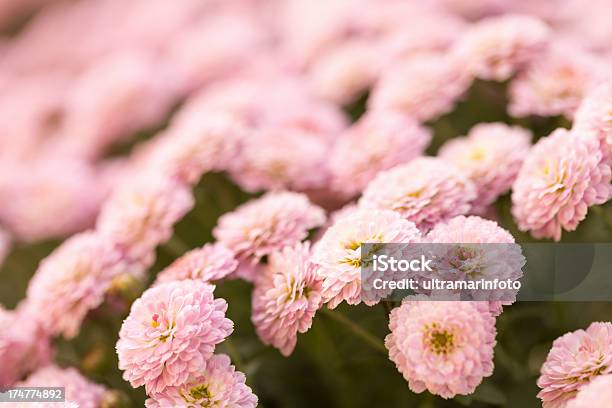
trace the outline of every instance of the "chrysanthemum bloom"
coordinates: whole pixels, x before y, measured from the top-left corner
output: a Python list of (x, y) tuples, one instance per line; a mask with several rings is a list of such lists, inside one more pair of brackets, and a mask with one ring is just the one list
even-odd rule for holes
[(595, 407), (602, 408), (612, 408), (612, 375), (605, 375), (596, 378), (586, 385), (581, 388), (575, 399), (571, 400), (567, 405), (567, 408), (591, 408)]
[(548, 43), (550, 32), (545, 23), (534, 17), (508, 14), (506, 15), (486, 18), (473, 25), (457, 42), (454, 52), (472, 74), (480, 79), (502, 81), (509, 78), (526, 64), (538, 56), (544, 49)]
[(322, 209), (310, 203), (306, 195), (290, 192), (270, 192), (259, 198), (242, 205), (232, 212), (225, 214), (219, 218), (218, 224), (213, 231), (214, 237), (235, 253), (238, 260), (245, 265), (240, 265), (238, 274), (247, 279), (253, 280), (253, 271), (248, 267), (257, 263), (263, 257), (286, 246), (292, 246), (296, 243), (306, 238), (309, 230), (325, 223), (325, 214)]
[(597, 322), (592, 324), (585, 330), (578, 330), (564, 335), (555, 340), (546, 360), (541, 369), (541, 375), (537, 383), (541, 390), (538, 395), (542, 402), (544, 408), (565, 408), (568, 402), (574, 398), (580, 389), (596, 377), (612, 373), (612, 322)]
[(287, 188), (302, 191), (324, 187), (330, 175), (326, 165), (329, 144), (325, 137), (310, 131), (292, 127), (265, 128), (255, 131), (243, 140), (240, 153), (231, 165), (230, 175), (243, 189), (252, 192), (264, 190), (277, 190)]
[(530, 231), (535, 238), (552, 238), (559, 241), (563, 230), (573, 231), (586, 216), (589, 206), (603, 203), (608, 199), (611, 176), (610, 166), (602, 161), (602, 153), (596, 140), (589, 137), (580, 137), (564, 129), (558, 129), (549, 136), (539, 140), (529, 153), (513, 186), (512, 200), (513, 204), (512, 213), (521, 231)]
[(200, 248), (195, 249), (188, 252), (176, 260), (162, 271), (157, 277), (156, 283), (187, 279), (198, 280), (205, 282), (210, 282), (222, 279), (236, 270), (238, 263), (234, 256), (233, 252), (220, 243), (207, 244)]
[(233, 322), (225, 317), (227, 303), (222, 299), (215, 299), (213, 295), (214, 286), (195, 280), (183, 280), (161, 284), (145, 291), (141, 297), (133, 303), (130, 313), (122, 325), (116, 347), (119, 358), (119, 368), (124, 371), (123, 377), (134, 387), (145, 385), (147, 394), (158, 393), (170, 386), (181, 386), (193, 375), (197, 375), (206, 360), (212, 356), (216, 345), (224, 340), (233, 330)]
[(155, 249), (159, 244), (168, 240), (172, 234), (174, 224), (184, 216), (193, 206), (194, 200), (189, 189), (184, 185), (162, 176), (154, 172), (150, 172), (135, 178), (118, 187), (104, 204), (96, 225), (97, 231), (121, 250), (127, 260), (145, 268), (153, 262)]
[(473, 127), (466, 137), (455, 138), (451, 139), (442, 146), (438, 154), (440, 158), (449, 161), (461, 169), (474, 184), (477, 190), (477, 196), (472, 205), (472, 211), (478, 213), (483, 211), (501, 195), (509, 190), (519, 171), (530, 146), (531, 132), (516, 126), (511, 126), (501, 123), (483, 123)]
[(604, 155), (608, 160), (612, 162), (612, 81), (608, 81), (597, 88), (586, 96), (576, 113), (573, 125), (573, 131), (578, 135), (583, 135), (587, 136), (592, 135), (599, 140)]
[(568, 118), (572, 119), (584, 96), (598, 84), (607, 73), (608, 65), (605, 60), (578, 47), (565, 44), (559, 44), (551, 47), (548, 51), (534, 61), (512, 81), (510, 88), (510, 99), (509, 112), (514, 116), (525, 116), (532, 115), (547, 116), (564, 115)]
[[(99, 408), (106, 392), (106, 388), (103, 386), (90, 381), (79, 373), (75, 368), (69, 368), (63, 369), (54, 365), (48, 365), (38, 370), (27, 378), (28, 379), (16, 385), (20, 387), (65, 387), (65, 398), (67, 402), (73, 403), (80, 408)], [(35, 403), (36, 408), (53, 408), (57, 406), (57, 402)], [(32, 406), (32, 403), (23, 403), (23, 405), (19, 404), (16, 406), (26, 408)]]
[(310, 248), (309, 243), (299, 243), (292, 247), (286, 247), (279, 251), (272, 253), (269, 257), (267, 266), (262, 275), (257, 279), (252, 298), (252, 320), (258, 335), (265, 344), (270, 344), (279, 350), (285, 356), (290, 355), (295, 347), (298, 333), (304, 333), (311, 327), (313, 317), (322, 304), (321, 292), (322, 288), (321, 280), (317, 275), (317, 267), (310, 259)]
[(29, 283), (25, 308), (38, 319), (43, 328), (53, 335), (61, 334), (68, 338), (74, 337), (79, 331), (81, 323), (89, 311), (96, 308), (103, 302), (105, 293), (113, 280), (119, 273), (125, 272), (127, 268), (121, 257), (121, 253), (114, 248), (112, 244), (96, 233), (86, 232), (74, 236), (66, 241), (50, 255), (41, 262), (36, 273)]
[(398, 164), (409, 161), (421, 155), (431, 140), (431, 132), (409, 116), (393, 111), (386, 111), (380, 110), (366, 113), (362, 118), (343, 134), (335, 145), (329, 159), (332, 175), (332, 188), (350, 197), (362, 191), (379, 171), (386, 170)]
[(411, 300), (406, 298), (401, 306), (391, 311), (389, 327), (392, 332), (385, 338), (385, 344), (389, 351), (389, 356), (407, 381), (412, 392), (420, 393), (427, 390), (433, 394), (446, 398), (472, 393), (485, 377), (491, 376), (493, 369), (493, 350), (496, 343), (495, 319), (489, 312), (485, 302)]
[(368, 103), (370, 109), (396, 110), (412, 116), (421, 121), (428, 121), (452, 110), (457, 100), (466, 92), (470, 85), (472, 79), (456, 58), (440, 54), (420, 54), (414, 56), (402, 63), (394, 66), (387, 71), (382, 72), (380, 80), (374, 88)]
[(405, 220), (398, 214), (392, 211), (369, 209), (360, 209), (351, 212), (334, 223), (317, 243), (314, 250), (312, 261), (319, 266), (318, 275), (323, 279), (322, 290), (323, 299), (329, 308), (334, 308), (344, 300), (351, 305), (359, 304), (363, 300), (368, 304), (376, 304), (377, 296), (363, 296), (361, 271), (362, 253), (361, 245), (367, 243), (406, 243), (419, 242), (421, 236), (413, 223)]
[(386, 209), (396, 211), (403, 217), (415, 223), (420, 230), (427, 230), (437, 223), (468, 212), (471, 207), (470, 203), (476, 198), (476, 191), (473, 184), (460, 169), (449, 163), (438, 158), (422, 157), (380, 173), (367, 186), (359, 202), (359, 207), (367, 209)]
[(41, 365), (48, 363), (51, 357), (51, 350), (49, 338), (41, 329), (37, 322), (30, 316), (21, 307), (14, 311), (5, 310), (0, 304), (0, 327), (4, 328), (0, 333), (0, 361), (2, 361), (2, 370), (0, 370), (0, 388), (11, 386), (27, 374)]
[(4, 230), (0, 226), (0, 266), (2, 265), (6, 257), (10, 251), (11, 245), (11, 238), (9, 234)]
[(221, 354), (212, 357), (203, 364), (198, 371), (185, 382), (177, 386), (168, 387), (162, 392), (151, 396), (145, 403), (146, 408), (189, 408), (197, 406), (215, 408), (256, 408), (258, 400), (250, 388), (245, 383), (245, 375), (235, 369), (228, 356)]
[[(440, 256), (434, 262), (434, 277), (446, 280), (453, 280), (457, 279), (470, 280), (486, 279), (491, 281), (495, 279), (516, 281), (523, 276), (522, 268), (525, 263), (525, 258), (522, 254), (520, 246), (515, 244), (514, 237), (495, 222), (475, 216), (458, 216), (446, 222), (437, 224), (426, 236), (426, 242), (437, 244), (457, 244), (456, 248), (444, 245), (431, 248)], [(491, 313), (496, 316), (502, 312), (502, 306), (512, 304), (516, 296), (516, 291), (509, 290), (505, 291), (498, 290), (494, 291), (474, 291), (470, 293), (475, 300), (488, 300)]]

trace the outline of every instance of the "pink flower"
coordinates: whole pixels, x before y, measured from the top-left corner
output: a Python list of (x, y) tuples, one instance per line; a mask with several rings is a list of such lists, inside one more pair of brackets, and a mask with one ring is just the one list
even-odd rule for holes
[(154, 259), (154, 251), (157, 246), (170, 238), (173, 232), (173, 226), (179, 220), (193, 207), (194, 200), (189, 189), (185, 186), (152, 172), (132, 178), (118, 187), (104, 204), (96, 224), (97, 231), (121, 250), (127, 260), (142, 268), (150, 266)]
[(292, 246), (296, 243), (306, 238), (309, 230), (325, 223), (325, 214), (322, 209), (310, 203), (305, 195), (286, 191), (268, 193), (261, 197), (242, 205), (232, 212), (227, 213), (220, 217), (218, 223), (213, 232), (215, 238), (235, 253), (237, 258), (242, 264), (238, 272), (241, 277), (252, 280), (255, 272), (249, 268), (258, 262), (263, 257), (286, 246)]
[(567, 405), (567, 408), (591, 408), (595, 407), (608, 408), (611, 400), (612, 402), (612, 375), (604, 375), (594, 379), (588, 384), (582, 387), (575, 399), (571, 400)]
[(598, 87), (586, 96), (576, 113), (572, 131), (578, 135), (594, 136), (599, 140), (604, 156), (608, 158), (609, 162), (612, 162), (612, 81), (608, 81)]
[(530, 231), (535, 238), (553, 238), (557, 241), (560, 240), (563, 229), (570, 231), (575, 230), (577, 226), (586, 216), (589, 206), (603, 203), (608, 199), (611, 176), (610, 166), (602, 162), (602, 154), (597, 143), (593, 138), (581, 137), (563, 129), (558, 129), (549, 136), (539, 140), (529, 153), (513, 186), (512, 200), (513, 204), (512, 213), (522, 231)]
[(366, 304), (373, 305), (380, 296), (363, 296), (362, 291), (361, 268), (362, 253), (361, 245), (367, 243), (404, 243), (419, 242), (420, 234), (413, 223), (405, 220), (398, 214), (389, 210), (359, 209), (350, 212), (337, 220), (324, 234), (315, 246), (312, 261), (319, 266), (318, 275), (323, 279), (322, 290), (323, 299), (329, 308), (334, 308), (344, 300), (351, 305), (360, 304), (363, 298), (367, 299)]
[(540, 54), (544, 49), (549, 39), (549, 30), (545, 23), (534, 17), (508, 14), (506, 15), (486, 18), (473, 25), (458, 41), (454, 50), (456, 57), (465, 63), (469, 71), (476, 77), (487, 80), (504, 81)]
[(592, 89), (607, 75), (607, 63), (602, 59), (578, 47), (565, 44), (561, 44), (556, 46), (552, 46), (547, 53), (536, 59), (512, 81), (510, 88), (510, 104), (508, 108), (512, 116), (526, 116), (531, 115), (548, 116), (563, 115), (571, 119), (583, 98)]
[(188, 252), (176, 260), (157, 275), (156, 284), (161, 283), (186, 279), (199, 280), (205, 282), (210, 282), (222, 279), (235, 271), (238, 265), (238, 261), (234, 257), (234, 253), (223, 245), (219, 243), (207, 244), (200, 248), (195, 249)]
[(460, 169), (449, 163), (438, 158), (422, 157), (379, 173), (366, 188), (359, 202), (360, 207), (366, 209), (386, 209), (398, 212), (402, 217), (415, 223), (420, 230), (427, 230), (437, 223), (468, 212), (471, 208), (470, 204), (476, 197), (476, 192), (473, 184)]
[(0, 267), (1, 267), (6, 257), (9, 253), (11, 249), (12, 241), (10, 236), (7, 231), (6, 231), (0, 227)]
[(199, 370), (183, 383), (177, 386), (168, 387), (160, 393), (155, 394), (144, 403), (147, 408), (189, 408), (197, 406), (216, 408), (256, 408), (258, 400), (251, 390), (245, 383), (245, 377), (243, 373), (236, 371), (227, 355), (215, 355), (203, 363)]
[(411, 116), (421, 121), (431, 120), (451, 111), (454, 107), (456, 101), (466, 92), (470, 85), (471, 79), (457, 59), (441, 54), (418, 54), (382, 73), (381, 78), (373, 90), (367, 105), (372, 109), (396, 110)]
[(612, 322), (597, 322), (592, 324), (585, 330), (578, 330), (564, 335), (555, 340), (546, 360), (541, 369), (541, 375), (538, 381), (538, 386), (542, 389), (538, 395), (542, 402), (544, 408), (565, 408), (581, 389), (592, 380), (598, 376), (612, 373)]
[(304, 333), (311, 327), (313, 317), (322, 304), (321, 292), (322, 288), (321, 280), (317, 275), (317, 267), (310, 259), (310, 248), (309, 243), (299, 243), (292, 247), (286, 247), (270, 255), (266, 269), (256, 282), (255, 289), (252, 296), (252, 319), (258, 335), (265, 344), (269, 344), (280, 350), (284, 356), (289, 356), (295, 348), (298, 333)]
[(447, 399), (459, 395), (471, 394), (481, 382), (483, 378), (491, 375), (493, 371), (493, 349), (496, 343), (495, 321), (484, 302), (410, 300), (408, 298), (397, 308), (391, 311), (389, 327), (392, 332), (385, 338), (385, 344), (389, 351), (389, 356), (407, 381), (412, 392), (420, 393), (426, 390)]
[[(67, 368), (63, 369), (54, 365), (48, 365), (38, 370), (28, 377), (26, 380), (16, 385), (20, 387), (65, 387), (65, 394), (66, 404), (74, 404), (80, 408), (100, 408), (106, 392), (106, 388), (89, 380), (83, 376), (75, 368)], [(53, 408), (57, 407), (57, 402), (36, 403), (36, 408)], [(22, 405), (17, 403), (17, 407), (29, 408), (32, 403), (24, 403)]]
[(386, 170), (398, 164), (409, 161), (421, 155), (431, 140), (431, 132), (407, 115), (392, 111), (381, 111), (370, 111), (360, 118), (353, 126), (343, 133), (333, 149), (329, 160), (333, 177), (333, 189), (340, 192), (349, 197), (361, 192), (379, 171)]
[(122, 325), (116, 347), (119, 358), (119, 368), (124, 371), (123, 378), (134, 387), (145, 385), (146, 392), (150, 395), (163, 391), (166, 387), (183, 385), (193, 375), (197, 375), (207, 359), (211, 358), (216, 345), (224, 340), (233, 330), (233, 322), (225, 317), (227, 303), (222, 299), (215, 299), (213, 295), (214, 286), (196, 280), (181, 280), (158, 285), (145, 291), (141, 297), (133, 303), (130, 313)]
[(474, 184), (477, 190), (477, 196), (472, 204), (474, 212), (482, 212), (500, 196), (509, 190), (519, 171), (530, 146), (531, 133), (519, 127), (511, 127), (502, 123), (482, 123), (473, 127), (466, 137), (453, 138), (444, 144), (438, 153), (439, 157), (452, 163), (462, 170)]
[(95, 309), (103, 302), (105, 294), (113, 279), (121, 273), (126, 271), (127, 267), (123, 261), (120, 252), (115, 249), (112, 244), (94, 232), (85, 232), (74, 236), (67, 240), (50, 255), (41, 262), (36, 273), (29, 283), (25, 308), (31, 316), (36, 317), (44, 329), (53, 335), (61, 334), (65, 337), (71, 338), (77, 335), (83, 320), (89, 311)]

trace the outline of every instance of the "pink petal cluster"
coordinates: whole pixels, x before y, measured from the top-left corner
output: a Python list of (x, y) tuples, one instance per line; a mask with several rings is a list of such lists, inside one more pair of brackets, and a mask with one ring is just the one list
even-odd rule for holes
[(482, 212), (500, 196), (508, 191), (512, 185), (530, 148), (531, 132), (516, 126), (511, 126), (501, 123), (482, 123), (472, 127), (467, 136), (450, 139), (442, 146), (438, 153), (438, 157), (452, 163), (462, 170), (474, 184), (477, 190), (477, 196), (472, 205), (472, 211), (478, 213)]
[(161, 283), (187, 279), (196, 280), (207, 282), (217, 281), (226, 277), (235, 271), (238, 266), (238, 262), (235, 258), (233, 252), (220, 243), (207, 244), (200, 248), (194, 249), (186, 253), (177, 259), (157, 275), (156, 283)]
[(355, 124), (342, 134), (334, 146), (329, 159), (332, 176), (332, 188), (344, 195), (351, 197), (362, 191), (378, 172), (389, 169), (401, 163), (407, 162), (423, 154), (432, 137), (431, 132), (409, 116), (398, 112), (390, 111), (373, 111), (365, 114)]
[(85, 232), (71, 237), (41, 262), (28, 287), (25, 307), (29, 316), (36, 318), (41, 326), (52, 335), (62, 334), (64, 337), (71, 338), (77, 335), (83, 320), (89, 311), (96, 308), (103, 302), (105, 293), (110, 286), (112, 280), (128, 269), (119, 252), (110, 242), (94, 232)]
[[(89, 380), (82, 375), (74, 368), (61, 368), (55, 365), (49, 365), (41, 368), (32, 374), (24, 381), (17, 384), (20, 387), (64, 387), (67, 408), (73, 404), (79, 408), (100, 408), (105, 396), (106, 388)], [(57, 402), (48, 402), (44, 403), (36, 403), (36, 408), (53, 408), (57, 407)], [(27, 408), (32, 406), (32, 403), (17, 403), (14, 408)]]
[(595, 378), (588, 384), (582, 387), (575, 399), (571, 400), (567, 405), (567, 408), (591, 408), (595, 407), (610, 408), (612, 400), (612, 374), (610, 375), (605, 375)]
[(468, 212), (471, 207), (471, 203), (476, 197), (476, 190), (473, 184), (461, 170), (452, 164), (437, 158), (427, 157), (422, 157), (379, 173), (367, 186), (359, 202), (360, 207), (366, 209), (384, 209), (396, 211), (404, 218), (415, 223), (420, 230), (428, 230), (437, 223)]
[(295, 348), (298, 333), (304, 333), (311, 327), (313, 318), (316, 312), (322, 306), (322, 283), (320, 278), (317, 274), (317, 267), (310, 259), (310, 243), (299, 243), (292, 247), (286, 247), (269, 255), (268, 264), (262, 275), (258, 277), (252, 297), (252, 320), (258, 335), (265, 344), (269, 344), (280, 350), (284, 356), (289, 356)]
[[(356, 209), (339, 218), (334, 224), (327, 229), (322, 237), (316, 244), (311, 261), (319, 266), (318, 274), (322, 280), (322, 294), (324, 302), (332, 309), (336, 307), (344, 300), (351, 305), (362, 303), (362, 282), (361, 272), (362, 250), (361, 245), (367, 243), (411, 243), (420, 241), (421, 236), (414, 223), (403, 219), (398, 213), (387, 210), (365, 209)], [(366, 303), (371, 305), (377, 303), (368, 296)]]
[(503, 81), (508, 79), (519, 70), (543, 52), (549, 41), (550, 31), (546, 24), (537, 18), (525, 15), (517, 15), (507, 14), (505, 15), (485, 18), (470, 27), (458, 41), (453, 51), (475, 77), (487, 80)]
[(597, 322), (592, 324), (585, 330), (578, 330), (564, 335), (555, 340), (546, 360), (541, 369), (541, 375), (538, 380), (538, 386), (542, 389), (538, 395), (542, 402), (544, 408), (565, 408), (581, 389), (596, 377), (612, 373), (612, 322)]
[(471, 77), (457, 58), (444, 54), (427, 54), (416, 55), (384, 71), (380, 80), (374, 88), (368, 103), (369, 109), (397, 110), (422, 121), (432, 120), (452, 110), (457, 102), (467, 90), (471, 83)]
[(258, 400), (250, 388), (245, 383), (245, 377), (243, 373), (236, 371), (227, 355), (215, 355), (205, 362), (200, 369), (181, 385), (168, 387), (163, 391), (154, 395), (145, 402), (146, 408), (189, 408), (197, 406), (215, 408), (256, 408)]
[(563, 129), (558, 129), (548, 136), (539, 140), (529, 152), (513, 186), (512, 201), (512, 213), (521, 231), (530, 231), (535, 238), (552, 238), (557, 241), (561, 238), (562, 230), (573, 231), (586, 216), (588, 207), (605, 202), (608, 198), (612, 174), (609, 166), (604, 161), (597, 141), (588, 137), (581, 137)]
[(224, 340), (233, 330), (233, 322), (225, 317), (227, 303), (222, 299), (215, 299), (213, 295), (214, 286), (195, 280), (181, 280), (158, 285), (145, 291), (142, 296), (133, 303), (129, 316), (123, 322), (116, 347), (119, 358), (119, 368), (124, 371), (123, 378), (134, 387), (145, 386), (147, 394), (158, 393), (171, 386), (182, 386), (192, 375), (197, 375), (208, 359), (212, 356), (216, 345)]
[(495, 318), (489, 313), (487, 305), (481, 302), (412, 300), (407, 298), (402, 305), (391, 312), (389, 326), (391, 333), (385, 338), (385, 344), (389, 351), (389, 356), (407, 381), (412, 392), (420, 393), (426, 390), (447, 399), (459, 395), (472, 394), (481, 381), (493, 373), (493, 349), (496, 343)]
[(612, 81), (608, 81), (598, 87), (586, 96), (576, 113), (573, 128), (574, 132), (579, 135), (591, 135), (599, 139), (603, 155), (608, 158), (609, 162), (612, 162)]
[(238, 274), (242, 277), (250, 280), (254, 279), (254, 272), (250, 267), (258, 262), (263, 257), (286, 246), (292, 246), (296, 243), (306, 238), (309, 230), (325, 223), (325, 214), (322, 209), (310, 203), (305, 195), (297, 193), (283, 191), (281, 192), (270, 192), (259, 198), (242, 205), (232, 212), (227, 213), (219, 218), (218, 224), (212, 232), (215, 238), (235, 253), (237, 258), (242, 264), (239, 269)]

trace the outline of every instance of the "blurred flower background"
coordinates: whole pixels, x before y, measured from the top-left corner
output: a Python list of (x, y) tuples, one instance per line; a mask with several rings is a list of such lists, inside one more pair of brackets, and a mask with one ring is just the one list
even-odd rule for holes
[(608, 303), (521, 302), (494, 308), (480, 302), (362, 302), (359, 269), (363, 242), (534, 242), (612, 242), (612, 2), (608, 0), (129, 0), (0, 0), (0, 386), (66, 386), (67, 407), (181, 407), (329, 407), (600, 407), (609, 397), (612, 380), (612, 305)]

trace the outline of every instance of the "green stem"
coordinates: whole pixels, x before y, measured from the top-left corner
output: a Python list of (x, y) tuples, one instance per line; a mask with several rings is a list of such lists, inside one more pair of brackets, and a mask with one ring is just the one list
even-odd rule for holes
[(349, 319), (341, 313), (326, 308), (322, 308), (321, 311), (323, 314), (340, 323), (349, 329), (367, 343), (375, 349), (385, 354), (388, 353), (382, 341), (377, 337), (367, 331), (366, 330)]

